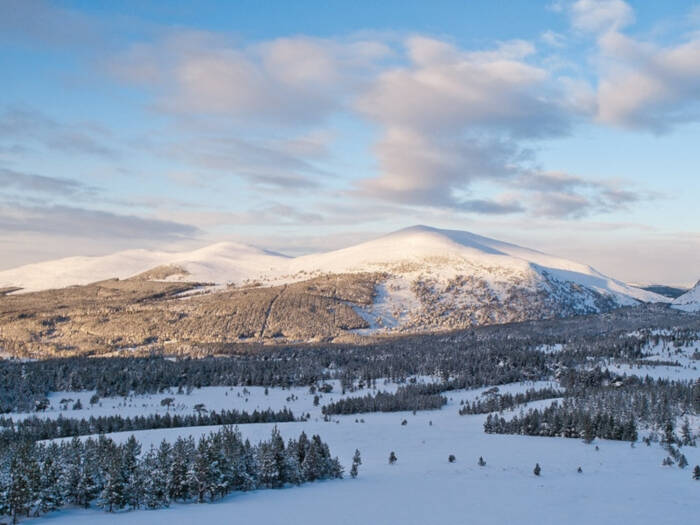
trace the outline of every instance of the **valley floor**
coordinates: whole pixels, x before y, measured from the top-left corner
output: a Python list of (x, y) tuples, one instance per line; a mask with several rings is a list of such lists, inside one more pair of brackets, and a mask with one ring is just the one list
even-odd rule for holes
[[(484, 415), (458, 416), (459, 401), (476, 399), (485, 389), (446, 392), (449, 402), (442, 410), (336, 416), (325, 422), (308, 389), (269, 389), (267, 396), (262, 387), (195, 389), (191, 394), (132, 397), (125, 405), (122, 398), (102, 399), (102, 405), (79, 411), (83, 417), (112, 413), (129, 414), (163, 412), (160, 401), (163, 397), (175, 397), (175, 410), (190, 414), (195, 403), (205, 403), (207, 409), (234, 408), (241, 410), (289, 407), (297, 417), (308, 412), (312, 415), (309, 421), (277, 424), (284, 438), (296, 437), (303, 429), (309, 436), (318, 433), (348, 470), (355, 449), (360, 449), (363, 461), (358, 478), (310, 483), (303, 486), (234, 494), (212, 504), (174, 504), (168, 509), (131, 511), (109, 514), (97, 509), (65, 509), (26, 523), (69, 524), (188, 524), (192, 523), (319, 524), (495, 524), (518, 523), (559, 524), (620, 524), (694, 523), (697, 518), (700, 483), (691, 479), (692, 466), (700, 463), (700, 449), (683, 447), (691, 468), (661, 467), (665, 453), (659, 445), (598, 440), (588, 445), (577, 439), (490, 435), (483, 432)], [(133, 433), (145, 448), (164, 439), (173, 440), (179, 435), (201, 435), (217, 427), (190, 428), (142, 431)], [(255, 442), (268, 437), (273, 424), (240, 425), (243, 436)], [(501, 392), (515, 392), (551, 384), (543, 382), (500, 386)], [(90, 393), (58, 393), (52, 396), (53, 408), (65, 397), (81, 398), (87, 408)], [(332, 393), (321, 396), (320, 406), (341, 397), (337, 382)], [(111, 434), (116, 441), (124, 441), (131, 433)], [(387, 463), (391, 450), (399, 459), (393, 466)], [(532, 473), (536, 462), (543, 468), (540, 478)], [(393, 390), (397, 385), (377, 383), (379, 389)], [(79, 415), (70, 411), (56, 411), (48, 414)], [(486, 467), (477, 466), (479, 455), (485, 459)], [(447, 462), (450, 454), (457, 456), (454, 463)], [(529, 404), (547, 405), (551, 400)]]

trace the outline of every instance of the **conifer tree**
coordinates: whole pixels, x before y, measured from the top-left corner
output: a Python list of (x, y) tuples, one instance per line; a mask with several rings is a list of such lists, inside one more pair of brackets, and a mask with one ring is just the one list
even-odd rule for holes
[(121, 509), (126, 505), (127, 499), (126, 495), (127, 491), (127, 485), (124, 478), (122, 460), (121, 456), (116, 449), (111, 455), (105, 475), (104, 486), (100, 494), (101, 506), (109, 512), (113, 512), (116, 509)]
[(40, 492), (39, 499), (40, 503), (39, 510), (43, 514), (60, 508), (64, 502), (64, 496), (62, 488), (61, 469), (59, 462), (59, 447), (53, 442), (46, 451), (41, 470)]
[(170, 500), (176, 500), (185, 501), (190, 498), (189, 481), (189, 475), (191, 459), (193, 457), (194, 447), (191, 435), (188, 439), (183, 439), (182, 437), (178, 437), (173, 447), (172, 454), (172, 464), (169, 487), (170, 491)]
[(136, 439), (134, 435), (131, 435), (121, 448), (122, 450), (122, 471), (123, 481), (126, 488), (125, 493), (126, 502), (131, 508), (136, 509), (140, 508), (142, 501), (144, 478), (139, 462), (139, 457), (141, 453), (141, 446)]
[(27, 475), (26, 466), (26, 449), (27, 445), (24, 444), (16, 449), (10, 465), (9, 475), (10, 475), (7, 493), (7, 497), (9, 514), (12, 517), (13, 523), (17, 523), (20, 517), (24, 515), (29, 515), (29, 507), (32, 497), (30, 481)]
[(362, 463), (361, 457), (359, 449), (356, 449), (356, 450), (353, 457), (352, 464), (350, 472), (350, 474), (352, 478), (356, 478), (358, 474), (358, 468)]

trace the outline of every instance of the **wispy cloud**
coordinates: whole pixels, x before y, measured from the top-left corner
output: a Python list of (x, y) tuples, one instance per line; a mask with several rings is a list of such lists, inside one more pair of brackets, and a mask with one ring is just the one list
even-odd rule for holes
[(79, 181), (71, 179), (53, 177), (29, 173), (25, 173), (9, 169), (0, 168), (0, 187), (6, 189), (13, 189), (18, 191), (36, 193), (64, 196), (86, 196), (95, 195), (97, 191), (95, 187), (86, 185)]
[(6, 107), (0, 114), (0, 142), (11, 145), (19, 144), (23, 146), (34, 144), (55, 151), (67, 154), (83, 154), (100, 157), (115, 158), (119, 155), (115, 143), (115, 138), (107, 128), (93, 122), (64, 123), (54, 119), (37, 110), (20, 107)]
[(39, 232), (45, 234), (55, 234), (83, 238), (93, 238), (148, 239), (162, 241), (170, 241), (185, 237), (195, 236), (200, 233), (196, 227), (176, 222), (115, 213), (91, 209), (57, 205), (35, 206), (9, 202), (0, 202), (0, 231), (9, 232)]

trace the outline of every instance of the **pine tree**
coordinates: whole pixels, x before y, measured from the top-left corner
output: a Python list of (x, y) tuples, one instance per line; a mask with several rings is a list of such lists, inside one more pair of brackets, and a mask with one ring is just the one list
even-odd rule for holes
[(287, 457), (285, 451), (285, 444), (276, 425), (272, 431), (270, 441), (270, 450), (273, 457), (278, 474), (278, 478), (273, 487), (281, 487), (286, 482), (290, 481), (291, 476), (288, 470), (287, 461)]
[(303, 477), (305, 481), (314, 481), (321, 478), (323, 475), (323, 463), (322, 452), (319, 448), (317, 441), (313, 438), (310, 443), (303, 462), (301, 466)]
[(32, 496), (30, 482), (26, 473), (26, 454), (24, 450), (28, 446), (24, 444), (14, 451), (14, 455), (11, 461), (9, 475), (10, 473), (7, 495), (9, 515), (12, 517), (13, 523), (17, 523), (20, 516), (29, 514), (29, 506)]
[(162, 442), (167, 446), (167, 450), (163, 448), (163, 443), (157, 451), (154, 447), (150, 448), (143, 457), (143, 471), (148, 474), (145, 477), (143, 487), (143, 502), (146, 507), (152, 509), (162, 508), (169, 504), (169, 493), (168, 489), (169, 473), (167, 467), (169, 463), (169, 457), (164, 458), (162, 454), (164, 450), (169, 454), (169, 444)]
[(676, 438), (674, 432), (674, 427), (672, 419), (668, 419), (664, 427), (664, 434), (662, 442), (666, 447), (670, 447), (676, 442)]
[(100, 494), (101, 506), (109, 512), (113, 512), (114, 510), (123, 508), (127, 502), (126, 492), (127, 488), (123, 472), (122, 457), (116, 449), (112, 454), (108, 461), (108, 466), (105, 475), (105, 479), (104, 486)]
[(362, 463), (361, 457), (359, 449), (356, 449), (356, 450), (353, 457), (352, 464), (350, 472), (350, 474), (352, 478), (356, 478), (358, 474), (358, 468)]
[(694, 437), (693, 437), (688, 418), (685, 418), (683, 424), (681, 428), (681, 437), (683, 446), (695, 446), (696, 444)]
[(9, 501), (9, 473), (5, 469), (3, 464), (0, 468), (0, 516), (10, 515), (11, 513)]
[(82, 442), (76, 437), (71, 440), (64, 453), (65, 461), (63, 476), (68, 502), (75, 505), (84, 505), (83, 461), (84, 455), (84, 448)]
[(202, 437), (199, 442), (196, 451), (188, 473), (188, 481), (192, 492), (197, 498), (198, 503), (204, 503), (209, 487), (209, 468), (208, 441), (206, 437)]
[(172, 454), (172, 447), (167, 441), (163, 440), (159, 446), (156, 453), (156, 465), (151, 477), (158, 480), (155, 486), (151, 485), (156, 496), (162, 502), (163, 506), (168, 506), (170, 502), (170, 496), (172, 476), (172, 465), (173, 461)]
[(64, 495), (62, 490), (61, 469), (59, 462), (59, 447), (53, 442), (46, 451), (41, 470), (40, 493), (40, 497), (39, 512), (46, 513), (58, 509), (64, 504)]
[(173, 447), (172, 454), (172, 464), (169, 487), (170, 487), (170, 499), (184, 501), (190, 499), (189, 480), (190, 465), (194, 452), (194, 443), (191, 436), (187, 439), (183, 439), (182, 437), (178, 437)]
[(24, 456), (23, 461), (25, 468), (25, 473), (29, 490), (29, 506), (27, 514), (29, 516), (31, 512), (35, 516), (39, 516), (41, 480), (41, 471), (40, 466), (37, 460), (37, 451), (34, 444), (29, 444), (23, 451)]
[(686, 458), (684, 454), (681, 454), (681, 455), (678, 461), (678, 467), (682, 469), (683, 469), (688, 466), (688, 463)]
[(144, 478), (142, 470), (139, 463), (139, 457), (141, 453), (141, 445), (136, 439), (134, 435), (131, 435), (121, 448), (122, 450), (122, 474), (125, 487), (125, 493), (126, 503), (133, 509), (137, 509), (141, 506), (144, 487)]

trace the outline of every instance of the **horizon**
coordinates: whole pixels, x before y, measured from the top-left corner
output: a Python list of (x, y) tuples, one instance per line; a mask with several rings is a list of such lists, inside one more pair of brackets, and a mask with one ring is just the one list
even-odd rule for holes
[(471, 232), (583, 263), (627, 283), (692, 286), (700, 277), (700, 211), (697, 206), (700, 129), (700, 6), (691, 1), (657, 4), (611, 0), (512, 2), (498, 14), (485, 2), (441, 2), (433, 7), (419, 2), (331, 2), (273, 3), (207, 1), (194, 6), (185, 1), (108, 3), (62, 0), (56, 2), (0, 0), (0, 50), (5, 78), (0, 107), (0, 270), (74, 255), (99, 256), (130, 249), (185, 251), (223, 241), (235, 241), (295, 256), (354, 245), (415, 224)]

